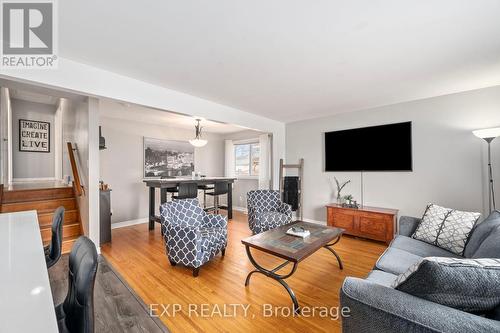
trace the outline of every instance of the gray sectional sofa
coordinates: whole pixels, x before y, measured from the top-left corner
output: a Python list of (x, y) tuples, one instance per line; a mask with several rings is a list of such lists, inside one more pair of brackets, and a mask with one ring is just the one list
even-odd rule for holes
[(421, 219), (410, 217), (400, 217), (399, 233), (376, 263), (375, 267), (366, 279), (350, 277), (346, 278), (340, 292), (341, 306), (350, 308), (350, 316), (342, 318), (343, 332), (486, 332), (500, 332), (500, 308), (489, 316), (491, 319), (478, 315), (465, 312), (416, 297), (390, 287), (398, 275), (403, 273), (411, 266), (424, 257), (489, 258), (500, 258), (500, 229), (499, 220), (500, 214), (497, 210), (484, 221), (474, 228), (469, 236), (463, 257), (427, 243), (411, 238)]

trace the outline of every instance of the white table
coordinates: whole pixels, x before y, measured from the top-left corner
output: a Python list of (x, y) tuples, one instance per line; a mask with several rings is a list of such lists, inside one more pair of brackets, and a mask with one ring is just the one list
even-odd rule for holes
[(0, 214), (0, 332), (58, 332), (58, 328), (45, 259), (36, 210), (20, 212)]

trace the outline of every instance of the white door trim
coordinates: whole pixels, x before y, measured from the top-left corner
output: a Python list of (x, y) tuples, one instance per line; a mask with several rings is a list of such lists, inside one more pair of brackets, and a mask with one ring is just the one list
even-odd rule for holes
[(63, 111), (64, 103), (63, 99), (60, 99), (55, 113), (54, 120), (54, 164), (55, 162), (54, 169), (54, 175), (55, 179), (63, 179), (62, 162), (63, 140), (62, 135), (63, 137)]

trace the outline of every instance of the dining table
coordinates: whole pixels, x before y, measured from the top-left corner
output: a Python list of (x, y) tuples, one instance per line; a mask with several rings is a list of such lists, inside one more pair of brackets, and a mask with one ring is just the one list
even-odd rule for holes
[(167, 188), (176, 188), (182, 183), (190, 183), (195, 182), (198, 186), (203, 185), (212, 185), (218, 182), (228, 182), (227, 205), (227, 209), (228, 219), (232, 219), (233, 215), (232, 190), (233, 184), (237, 178), (229, 177), (173, 177), (171, 178), (149, 178), (143, 179), (143, 181), (149, 189), (149, 230), (154, 230), (155, 224), (159, 219), (156, 215), (157, 208), (156, 203), (156, 189), (160, 189), (160, 204), (167, 202)]
[(58, 327), (46, 263), (40, 229), (36, 210), (0, 214), (0, 332), (32, 332), (47, 333), (58, 332)]

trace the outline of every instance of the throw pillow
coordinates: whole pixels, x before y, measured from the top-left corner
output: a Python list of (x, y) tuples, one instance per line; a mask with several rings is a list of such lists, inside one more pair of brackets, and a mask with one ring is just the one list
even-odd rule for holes
[(397, 278), (391, 286), (396, 289), (427, 300), (464, 311), (479, 314), (491, 311), (500, 305), (500, 263), (500, 259), (471, 259), (436, 257), (427, 257), (422, 259)]
[(429, 204), (426, 208), (420, 223), (414, 233), (412, 237), (430, 244), (435, 244), (442, 224), (444, 220), (451, 210), (434, 204)]
[(480, 216), (480, 213), (464, 212), (431, 204), (429, 204), (426, 209), (421, 221), (414, 233), (412, 238), (429, 243), (442, 248), (459, 255), (463, 255), (466, 242), (470, 233)]
[(471, 233), (465, 247), (464, 256), (467, 258), (471, 258), (478, 249), (483, 242), (488, 236), (490, 232), (500, 225), (500, 211), (496, 210), (491, 212), (489, 216), (483, 221), (475, 226), (471, 232)]
[(436, 244), (437, 246), (459, 255), (463, 255), (466, 243), (469, 236), (476, 223), (480, 217), (481, 213), (464, 212), (462, 211), (452, 210), (444, 220), (439, 233)]

